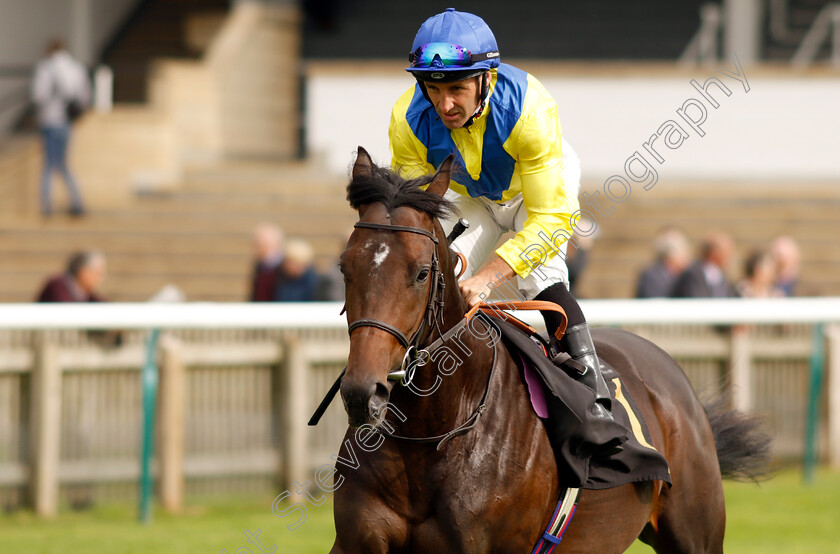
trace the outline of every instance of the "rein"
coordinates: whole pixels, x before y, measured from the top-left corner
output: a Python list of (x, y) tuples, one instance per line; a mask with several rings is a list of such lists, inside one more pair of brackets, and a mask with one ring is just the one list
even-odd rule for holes
[[(457, 436), (467, 432), (477, 425), (480, 417), (486, 409), (486, 402), (494, 374), (496, 370), (498, 358), (498, 341), (493, 346), (493, 361), (484, 392), (480, 401), (469, 417), (460, 425), (448, 432), (440, 435), (425, 437), (407, 437), (394, 434), (381, 429), (377, 429), (379, 433), (390, 438), (418, 443), (438, 442), (436, 450), (440, 451), (448, 441)], [(465, 325), (468, 320), (464, 319), (450, 330), (445, 337), (443, 336), (427, 348), (429, 352), (433, 351), (444, 342), (453, 336)]]
[[(390, 324), (374, 318), (362, 318), (348, 324), (348, 334), (359, 327), (372, 327), (380, 329), (394, 336), (406, 350), (400, 369), (391, 371), (388, 376), (388, 380), (400, 380), (404, 386), (410, 385), (418, 366), (424, 366), (429, 362), (432, 353), (459, 332), (479, 310), (501, 317), (527, 331), (534, 332), (534, 330), (516, 318), (495, 310), (495, 304), (481, 303), (470, 309), (462, 320), (446, 332), (441, 332), (440, 325), (443, 314), (443, 294), (445, 285), (440, 268), (437, 250), (438, 239), (432, 232), (416, 227), (366, 222), (357, 222), (354, 227), (399, 232), (409, 232), (425, 236), (435, 243), (430, 267), (431, 281), (425, 313), (420, 325), (408, 339), (401, 330)], [(438, 442), (436, 450), (440, 451), (449, 440), (474, 428), (485, 410), (487, 398), (498, 363), (498, 341), (493, 349), (493, 361), (484, 392), (478, 404), (469, 417), (461, 424), (447, 433), (425, 437), (405, 437), (377, 428), (379, 433), (390, 438), (418, 443)], [(518, 308), (557, 311), (563, 315), (563, 322), (556, 335), (559, 340), (565, 330), (567, 318), (562, 308), (551, 302), (535, 301), (506, 303), (501, 309)], [(418, 345), (428, 337), (433, 328), (438, 330), (440, 337), (421, 350)], [(461, 256), (462, 274), (465, 267), (465, 259)], [(491, 325), (483, 320), (483, 325)]]

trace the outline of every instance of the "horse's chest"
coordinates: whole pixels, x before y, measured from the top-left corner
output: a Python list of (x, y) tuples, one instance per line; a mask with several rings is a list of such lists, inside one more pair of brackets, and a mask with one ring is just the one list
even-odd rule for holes
[[(448, 551), (456, 544), (460, 552), (489, 552), (487, 545), (509, 544), (513, 537), (521, 538), (530, 534), (528, 530), (532, 528), (536, 530), (541, 524), (547, 505), (542, 502), (535, 502), (529, 486), (519, 487), (519, 478), (510, 476), (496, 465), (485, 466), (477, 453), (476, 459), (471, 459), (459, 464), (453, 464), (428, 472), (429, 483), (424, 500), (413, 505), (412, 513), (405, 520), (414, 544), (423, 546), (417, 552), (428, 552), (434, 549)], [(518, 526), (521, 521), (528, 522), (511, 535), (512, 527)]]
[[(522, 507), (517, 506), (514, 498), (507, 491), (493, 490), (477, 487), (466, 490), (462, 487), (449, 489), (443, 488), (436, 497), (436, 512), (422, 521), (409, 526), (409, 540), (412, 552), (460, 552), (479, 553), (527, 551), (532, 545), (543, 516), (543, 510), (527, 506), (528, 501), (524, 499)], [(500, 545), (505, 545), (502, 550), (498, 550)], [(522, 525), (523, 521), (531, 523)]]

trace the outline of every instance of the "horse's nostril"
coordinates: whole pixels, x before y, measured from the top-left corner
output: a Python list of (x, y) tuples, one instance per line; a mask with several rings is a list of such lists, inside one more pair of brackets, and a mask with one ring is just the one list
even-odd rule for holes
[(347, 379), (342, 382), (341, 392), (351, 425), (356, 427), (370, 422), (374, 419), (376, 411), (387, 403), (388, 395), (387, 385), (383, 390), (381, 383), (352, 381)]
[(389, 398), (390, 392), (388, 385), (384, 383), (380, 382), (376, 384), (374, 395), (375, 396), (382, 400), (383, 403), (387, 403)]
[(374, 424), (378, 424), (384, 417), (388, 404), (390, 393), (389, 387), (384, 383), (376, 383), (375, 392), (370, 398), (369, 403), (369, 409), (372, 421), (374, 421)]

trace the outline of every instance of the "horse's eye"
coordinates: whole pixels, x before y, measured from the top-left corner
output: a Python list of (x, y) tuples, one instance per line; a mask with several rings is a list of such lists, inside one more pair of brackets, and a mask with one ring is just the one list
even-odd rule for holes
[(429, 268), (425, 268), (421, 269), (416, 278), (417, 283), (418, 282), (424, 282), (428, 279), (430, 272)]

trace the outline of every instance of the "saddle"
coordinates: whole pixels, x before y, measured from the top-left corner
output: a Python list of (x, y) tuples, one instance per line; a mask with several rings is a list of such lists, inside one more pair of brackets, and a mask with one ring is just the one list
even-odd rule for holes
[[(536, 309), (562, 312), (562, 308), (550, 302), (527, 301), (476, 305), (466, 315), (467, 320), (479, 312), (499, 331), (501, 339), (517, 366), (528, 391), (534, 411), (544, 424), (556, 458), (561, 486), (573, 488), (602, 489), (616, 487), (633, 482), (660, 480), (671, 484), (671, 478), (666, 459), (652, 445), (650, 433), (642, 415), (616, 370), (601, 360), (605, 366), (602, 372), (610, 389), (614, 422), (592, 416), (593, 392), (566, 373), (577, 370), (571, 360), (562, 354), (551, 361), (547, 343), (532, 327), (501, 309)], [(559, 339), (565, 330), (565, 319), (555, 336)]]

